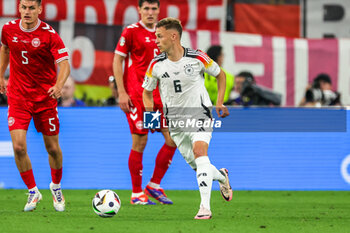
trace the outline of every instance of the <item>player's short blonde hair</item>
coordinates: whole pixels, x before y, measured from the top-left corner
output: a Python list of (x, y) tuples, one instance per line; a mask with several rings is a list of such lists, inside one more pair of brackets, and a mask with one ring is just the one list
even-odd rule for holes
[(179, 34), (181, 39), (182, 34), (182, 30), (183, 30), (181, 23), (181, 21), (175, 18), (169, 17), (167, 18), (165, 18), (159, 21), (156, 26), (158, 28), (163, 27), (167, 30), (171, 29), (175, 29)]

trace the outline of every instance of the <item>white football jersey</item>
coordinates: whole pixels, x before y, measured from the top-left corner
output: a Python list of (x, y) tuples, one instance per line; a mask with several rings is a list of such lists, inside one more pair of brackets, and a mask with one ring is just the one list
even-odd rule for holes
[(207, 54), (199, 50), (194, 50), (189, 48), (185, 48), (184, 55), (179, 61), (174, 62), (168, 59), (166, 54), (163, 53), (154, 58), (150, 64), (142, 87), (149, 91), (153, 91), (159, 84), (159, 89), (164, 108), (193, 108), (210, 107), (212, 106), (212, 104), (204, 84), (204, 72), (216, 77), (220, 72), (220, 68), (217, 63), (212, 60)]

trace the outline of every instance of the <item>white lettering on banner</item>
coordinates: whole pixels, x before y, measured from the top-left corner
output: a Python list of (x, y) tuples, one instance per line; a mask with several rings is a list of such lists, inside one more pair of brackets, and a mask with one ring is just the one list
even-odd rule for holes
[[(191, 40), (190, 34), (186, 31), (183, 31), (181, 39), (181, 42), (184, 47), (188, 47), (193, 48), (195, 49), (196, 48), (192, 45)], [(208, 45), (210, 45), (209, 42)]]
[(235, 47), (262, 47), (262, 36), (258, 35), (241, 34), (227, 33), (220, 33), (220, 37), (221, 43), (223, 47), (223, 51), (225, 51), (225, 60), (223, 66), (229, 68), (232, 74), (236, 74), (241, 71), (245, 70), (246, 71), (251, 71), (255, 75), (260, 76), (264, 76), (264, 66), (262, 63), (250, 62), (236, 62), (240, 60), (235, 52)]
[(346, 0), (307, 0), (306, 3), (306, 36), (309, 38), (322, 38), (326, 36), (343, 37), (350, 37), (350, 1)]
[(2, 15), (5, 16), (16, 16), (18, 8), (17, 7), (17, 1), (9, 0), (5, 1), (3, 0), (2, 2), (3, 6), (3, 10)]
[(341, 166), (341, 174), (343, 178), (346, 182), (350, 184), (350, 155), (349, 155), (342, 161)]
[(70, 60), (74, 60), (72, 58), (75, 52), (81, 53), (81, 61), (78, 67), (71, 66), (71, 72), (72, 76), (76, 81), (83, 82), (87, 81), (90, 77), (92, 73), (95, 66), (95, 49), (93, 44), (91, 40), (84, 36), (78, 36), (74, 38), (74, 23), (70, 21), (60, 21), (60, 31), (62, 40), (64, 41), (71, 52), (70, 54)]
[(71, 0), (67, 1), (67, 19), (68, 21), (72, 21), (74, 22), (76, 14), (75, 5), (76, 7), (76, 0)]
[[(211, 43), (210, 44), (211, 39), (211, 35), (210, 31), (206, 31), (202, 30), (197, 32), (198, 43), (197, 44), (198, 48), (206, 52), (209, 47)], [(224, 50), (225, 57), (227, 52), (225, 51)]]
[[(48, 2), (43, 1), (44, 12), (43, 16), (45, 21), (51, 21), (68, 20), (87, 23), (94, 23), (112, 25), (120, 25), (133, 23), (139, 21), (139, 15), (137, 9), (137, 1), (109, 0), (92, 1), (76, 0), (52, 0)], [(183, 26), (188, 29), (194, 30), (198, 29), (217, 30), (224, 30), (226, 21), (225, 14), (227, 11), (227, 0), (212, 0), (203, 7), (203, 3), (199, 0), (183, 0), (181, 1), (174, 1), (170, 3), (165, 2), (161, 4), (161, 9), (166, 12), (162, 17), (166, 17), (171, 16), (186, 19), (186, 21)], [(17, 1), (11, 0), (2, 0), (3, 8), (2, 12), (0, 12), (0, 17), (4, 17), (8, 16), (13, 17), (17, 17)], [(206, 12), (200, 12), (202, 19), (199, 20), (198, 14), (199, 9)], [(214, 24), (216, 28), (212, 28)]]
[[(197, 21), (198, 17), (197, 12), (198, 7), (197, 6), (198, 2), (196, 2), (201, 0), (191, 0), (193, 1), (188, 1), (189, 7), (189, 15), (188, 22), (186, 26), (187, 29), (191, 30), (195, 30), (198, 26)], [(210, 30), (209, 28), (208, 30)]]
[(57, 18), (58, 14), (58, 10), (55, 4), (49, 3), (47, 3), (45, 7), (46, 7), (46, 20), (53, 20)]
[(308, 85), (308, 45), (307, 40), (303, 39), (298, 39), (294, 40), (294, 47), (295, 61), (294, 59), (295, 67), (294, 88), (294, 105), (297, 106), (300, 102), (304, 96), (306, 86)]
[(337, 90), (341, 93), (341, 99), (343, 103), (349, 104), (350, 102), (350, 40), (348, 39), (340, 39), (339, 42), (339, 72), (338, 77), (339, 77)]
[(169, 6), (167, 10), (167, 15), (170, 17), (179, 18), (180, 16), (180, 9), (178, 7), (174, 6)]
[[(116, 8), (117, 1), (105, 1), (107, 15), (113, 15)], [(109, 25), (113, 25), (113, 18), (111, 17), (107, 17), (107, 24)], [(136, 8), (135, 7), (136, 14), (136, 18), (138, 17), (138, 13)]]
[[(207, 14), (208, 20), (216, 20), (221, 18), (223, 14), (225, 16), (227, 11), (225, 5), (226, 7), (227, 3), (226, 0), (223, 0), (223, 5), (219, 6), (218, 5), (214, 6), (209, 6), (207, 9), (206, 16)], [(222, 20), (220, 22), (220, 26), (221, 30), (225, 30), (226, 26), (226, 22)]]
[(11, 141), (0, 141), (0, 157), (13, 157), (14, 155), (12, 143)]
[(85, 18), (84, 22), (90, 24), (97, 24), (98, 22), (98, 16), (97, 18), (98, 13), (94, 7), (90, 6), (86, 6), (85, 11)]
[[(331, 77), (335, 85), (333, 88), (341, 93), (341, 100), (344, 105), (350, 104), (350, 39), (328, 40), (317, 40), (297, 39), (277, 37), (266, 37), (259, 35), (225, 32), (217, 32), (202, 30), (183, 32), (182, 42), (185, 47), (199, 48), (205, 52), (212, 43), (222, 44), (225, 57), (223, 67), (227, 69), (230, 73), (235, 74), (244, 70), (251, 71), (257, 78), (257, 83), (263, 85), (276, 91), (283, 94), (283, 105), (287, 96), (289, 106), (297, 106), (304, 95), (307, 86), (318, 73), (327, 72), (331, 72)], [(74, 22), (66, 20), (59, 23), (59, 33), (70, 53), (72, 63), (72, 75), (80, 82), (88, 82), (92, 85), (96, 84), (101, 86), (101, 83), (94, 83), (98, 78), (91, 76), (99, 74), (92, 71), (96, 70), (101, 71), (100, 73), (110, 73), (112, 69), (112, 62), (108, 63), (96, 62), (96, 51), (93, 41), (88, 37), (81, 35), (75, 38), (75, 34), (74, 30), (75, 26)], [(0, 26), (12, 19), (3, 17), (0, 21)], [(113, 51), (105, 51), (113, 56)], [(75, 55), (80, 55), (81, 59), (76, 59)], [(333, 57), (331, 61), (326, 60), (329, 57)], [(106, 43), (113, 41), (106, 39)], [(115, 44), (108, 46), (115, 47)]]
[(286, 57), (287, 59), (286, 50), (286, 39), (281, 37), (273, 37), (272, 43), (273, 49), (273, 90), (281, 94), (282, 94), (282, 101), (281, 105), (285, 105), (286, 101), (286, 96), (287, 92), (286, 87), (287, 73), (286, 75), (287, 69), (286, 71), (287, 66)]
[(132, 6), (129, 6), (125, 11), (123, 17), (124, 21), (123, 19), (122, 25), (129, 25), (134, 23), (137, 21), (134, 19), (138, 19), (139, 15), (137, 10), (138, 9)]

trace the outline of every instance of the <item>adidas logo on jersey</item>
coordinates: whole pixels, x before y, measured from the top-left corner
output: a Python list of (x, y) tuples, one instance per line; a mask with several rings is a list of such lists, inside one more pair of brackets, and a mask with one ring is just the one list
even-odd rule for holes
[(160, 77), (163, 78), (170, 78), (169, 74), (166, 72)]

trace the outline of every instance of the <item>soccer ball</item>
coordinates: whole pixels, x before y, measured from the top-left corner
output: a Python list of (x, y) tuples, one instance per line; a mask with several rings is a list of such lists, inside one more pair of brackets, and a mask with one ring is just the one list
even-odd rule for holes
[(92, 201), (92, 206), (95, 213), (101, 217), (112, 217), (117, 214), (120, 208), (121, 204), (120, 198), (119, 197), (114, 191), (110, 190), (101, 190), (95, 195)]

